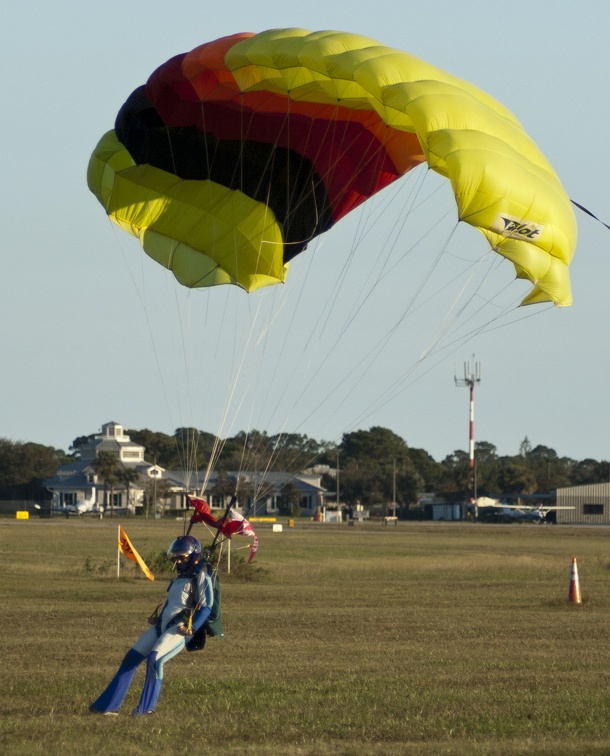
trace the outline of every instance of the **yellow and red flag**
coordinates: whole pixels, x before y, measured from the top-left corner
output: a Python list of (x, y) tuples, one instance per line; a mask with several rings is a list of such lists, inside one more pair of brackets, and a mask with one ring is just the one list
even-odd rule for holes
[(131, 543), (122, 526), (119, 526), (118, 548), (119, 552), (132, 561), (138, 564), (147, 578), (151, 581), (154, 581), (154, 576), (144, 561)]

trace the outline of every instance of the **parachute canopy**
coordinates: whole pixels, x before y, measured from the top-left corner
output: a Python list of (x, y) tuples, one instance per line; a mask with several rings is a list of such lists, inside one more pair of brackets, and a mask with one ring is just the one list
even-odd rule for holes
[(285, 280), (289, 261), (354, 208), (422, 162), (451, 181), (459, 219), (481, 230), (494, 250), (513, 262), (518, 276), (532, 281), (533, 288), (523, 303), (550, 301), (563, 306), (571, 303), (568, 267), (576, 244), (576, 224), (571, 204), (554, 170), (514, 116), (504, 106), (479, 89), (408, 54), (357, 35), (332, 31), (310, 32), (300, 29), (277, 29), (256, 34), (242, 33), (207, 43), (164, 63), (129, 97), (116, 118), (115, 129), (104, 135), (93, 152), (88, 169), (88, 185), (116, 224), (139, 238), (145, 251), (190, 288), (233, 283), (249, 291)]

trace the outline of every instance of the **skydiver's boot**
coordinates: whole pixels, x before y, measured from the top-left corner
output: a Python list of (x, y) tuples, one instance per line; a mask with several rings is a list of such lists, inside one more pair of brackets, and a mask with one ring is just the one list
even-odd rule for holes
[(146, 657), (131, 648), (126, 654), (116, 674), (102, 694), (98, 698), (90, 707), (90, 711), (97, 713), (117, 713), (128, 690), (134, 675), (137, 668)]
[(158, 675), (162, 674), (162, 667), (158, 670), (157, 656), (157, 652), (153, 652), (148, 656), (147, 663), (147, 670), (143, 690), (137, 707), (132, 711), (132, 715), (149, 714), (153, 714), (159, 697), (163, 678)]

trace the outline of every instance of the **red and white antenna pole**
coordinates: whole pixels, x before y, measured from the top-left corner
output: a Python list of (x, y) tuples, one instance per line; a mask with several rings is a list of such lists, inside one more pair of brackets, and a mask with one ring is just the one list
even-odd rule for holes
[(472, 504), (476, 499), (476, 482), (474, 432), (474, 388), (481, 380), (481, 370), (480, 363), (474, 361), (474, 354), (472, 362), (464, 363), (464, 377), (460, 378), (454, 377), (456, 386), (462, 387), (467, 386), (469, 390), (470, 405), (469, 406), (469, 456), (470, 478), (470, 487), (472, 491)]
[(474, 458), (474, 381), (469, 379), (470, 399), (469, 431), (469, 465), (472, 471), (475, 465)]

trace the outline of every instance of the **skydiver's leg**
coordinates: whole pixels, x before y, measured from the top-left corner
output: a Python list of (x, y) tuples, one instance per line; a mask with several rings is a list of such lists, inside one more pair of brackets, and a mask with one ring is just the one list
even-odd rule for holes
[(98, 713), (113, 713), (118, 712), (131, 683), (137, 668), (146, 657), (147, 653), (157, 640), (156, 628), (149, 628), (126, 654), (114, 677), (104, 691), (90, 707), (90, 711)]
[(164, 664), (185, 648), (186, 638), (178, 633), (175, 627), (172, 627), (161, 636), (147, 659), (147, 668), (145, 682), (138, 705), (132, 712), (133, 715), (153, 713), (159, 697), (163, 678), (163, 672)]
[(90, 707), (90, 711), (103, 713), (112, 712), (117, 712), (128, 690), (138, 665), (146, 658), (141, 654), (131, 648), (124, 658), (116, 674), (102, 694), (98, 698)]

